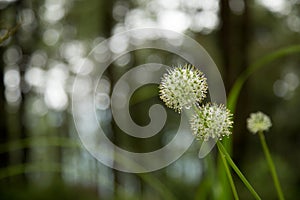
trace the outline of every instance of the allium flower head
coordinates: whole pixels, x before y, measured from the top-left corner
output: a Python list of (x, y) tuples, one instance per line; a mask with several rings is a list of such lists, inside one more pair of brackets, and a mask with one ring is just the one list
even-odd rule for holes
[(231, 130), (233, 123), (232, 119), (232, 115), (228, 109), (223, 105), (219, 105), (215, 103), (211, 104), (209, 103), (205, 105), (203, 105), (197, 110), (195, 115), (193, 115), (190, 122), (192, 131), (194, 136), (198, 139), (202, 139), (205, 141), (209, 140), (211, 138), (219, 139), (221, 140), (223, 136), (228, 136), (232, 133)]
[(272, 125), (271, 121), (269, 117), (263, 113), (259, 111), (260, 112), (252, 113), (251, 113), (249, 118), (247, 120), (247, 126), (248, 130), (254, 134), (260, 131), (268, 131), (269, 129)]
[(193, 105), (201, 102), (206, 96), (207, 90), (208, 88), (206, 79), (201, 71), (191, 65), (186, 65), (182, 67), (176, 67), (168, 71), (162, 78), (161, 83), (159, 86), (160, 97), (165, 103), (167, 107), (171, 108), (180, 113), (183, 107), (188, 109)]

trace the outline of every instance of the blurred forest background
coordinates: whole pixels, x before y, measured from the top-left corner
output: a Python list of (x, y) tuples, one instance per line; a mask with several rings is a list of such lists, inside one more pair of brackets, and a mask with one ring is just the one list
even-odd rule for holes
[[(72, 86), (75, 76), (81, 73), (88, 74), (97, 66), (92, 60), (83, 71), (79, 69), (80, 64), (95, 45), (112, 35), (131, 28), (156, 27), (168, 29), (186, 34), (201, 44), (209, 53), (219, 68), (228, 93), (241, 72), (258, 59), (279, 49), (300, 43), (300, 0), (105, 0), (0, 0), (0, 55), (0, 199), (202, 199), (217, 199), (223, 188), (213, 184), (208, 188), (204, 186), (204, 180), (207, 175), (207, 165), (197, 157), (198, 146), (196, 142), (181, 158), (167, 167), (151, 173), (139, 174), (123, 173), (104, 166), (90, 155), (81, 145), (73, 122), (71, 104)], [(242, 88), (235, 113), (235, 125), (233, 137), (233, 159), (264, 199), (276, 199), (276, 194), (258, 138), (247, 131), (245, 122), (250, 113), (260, 110), (272, 117), (273, 127), (266, 135), (286, 197), (292, 200), (300, 196), (300, 136), (299, 132), (300, 94), (299, 84), (300, 68), (300, 54), (296, 53), (282, 57), (271, 62), (253, 74)], [(102, 116), (106, 116), (106, 125), (113, 141), (124, 148), (136, 141), (133, 137), (118, 136), (120, 131), (112, 120), (109, 104), (109, 97), (114, 84), (123, 73), (140, 64), (154, 62), (173, 66), (178, 63), (178, 56), (159, 51), (144, 51), (140, 50), (126, 55), (115, 61), (105, 73), (103, 94), (106, 99), (100, 98), (98, 109)], [(157, 92), (157, 87), (145, 86), (134, 95), (135, 103), (130, 109), (133, 120), (142, 125), (147, 124), (149, 104), (160, 103), (158, 96), (147, 98), (148, 92)], [(124, 48), (124, 41), (110, 45), (110, 49), (98, 52), (98, 59), (106, 59), (107, 51), (114, 52), (119, 48)], [(250, 195), (238, 178), (234, 176), (241, 199), (251, 199)], [(171, 120), (169, 128), (175, 128), (179, 116), (168, 110)], [(145, 147), (144, 142), (137, 141), (142, 145), (134, 147), (138, 151), (147, 151), (152, 149), (151, 144)], [(155, 146), (161, 146), (161, 136), (150, 141)], [(89, 80), (82, 79), (83, 86), (89, 87)], [(216, 158), (216, 152), (211, 152), (212, 158)]]

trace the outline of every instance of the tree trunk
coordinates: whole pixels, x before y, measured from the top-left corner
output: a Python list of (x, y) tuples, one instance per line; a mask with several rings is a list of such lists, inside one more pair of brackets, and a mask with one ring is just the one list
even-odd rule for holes
[[(244, 0), (244, 8), (243, 12), (239, 15), (232, 13), (229, 4), (229, 0), (221, 0), (220, 3), (220, 14), (221, 20), (222, 25), (220, 30), (219, 35), (220, 46), (224, 69), (224, 82), (227, 94), (228, 94), (237, 78), (248, 66), (248, 50), (250, 38), (250, 16), (248, 2)], [(233, 132), (234, 132), (234, 148), (238, 148), (238, 151), (233, 151), (233, 156), (235, 160), (239, 160), (241, 153), (242, 154), (240, 150), (241, 146), (241, 133), (245, 132), (245, 116), (247, 112), (248, 104), (247, 91), (247, 86), (245, 85), (239, 97), (237, 108), (235, 114), (234, 121), (235, 119), (234, 125), (235, 124)], [(222, 178), (224, 179), (227, 178), (224, 171)], [(230, 190), (229, 186), (228, 188), (224, 188), (224, 190)]]
[[(4, 80), (4, 64), (3, 59), (1, 59), (0, 60), (0, 114), (1, 118), (0, 123), (0, 145), (2, 145), (8, 142), (8, 134), (6, 118), (7, 114), (5, 108), (5, 103), (6, 105), (4, 91), (5, 91)], [(4, 152), (6, 153), (0, 153), (0, 168), (3, 168), (8, 166), (9, 159), (8, 154), (8, 152)], [(3, 48), (0, 48), (0, 54), (1, 58), (3, 57)]]

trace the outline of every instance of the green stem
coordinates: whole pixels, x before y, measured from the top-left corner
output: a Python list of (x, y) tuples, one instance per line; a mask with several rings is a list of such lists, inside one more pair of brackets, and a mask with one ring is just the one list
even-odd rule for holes
[(6, 30), (5, 34), (1, 37), (0, 38), (0, 44), (10, 37), (14, 34), (15, 34), (15, 33), (21, 25), (22, 24), (17, 24), (16, 26), (7, 30)]
[(220, 151), (221, 156), (220, 156), (222, 160), (227, 174), (232, 190), (234, 197), (236, 200), (240, 200), (239, 199), (236, 188), (234, 184), (232, 176), (226, 160), (225, 157), (218, 144), (219, 153)]
[(227, 105), (230, 110), (234, 113), (237, 103), (238, 98), (241, 90), (247, 79), (255, 72), (259, 69), (276, 60), (285, 56), (298, 53), (300, 52), (300, 45), (293, 45), (291, 46), (285, 47), (268, 54), (259, 59), (258, 59), (248, 67), (245, 71), (241, 73), (231, 89), (229, 94), (228, 97)]
[(276, 171), (275, 166), (273, 161), (269, 150), (263, 132), (259, 132), (260, 141), (263, 148), (263, 150), (267, 160), (271, 173), (278, 196), (280, 200), (284, 200), (284, 197), (280, 184)]
[(257, 193), (251, 185), (247, 180), (245, 177), (235, 164), (228, 153), (225, 148), (219, 140), (217, 143), (217, 145), (219, 149), (224, 155), (228, 162), (232, 168), (234, 170), (241, 180), (245, 185), (251, 193), (257, 200), (261, 200), (260, 196)]

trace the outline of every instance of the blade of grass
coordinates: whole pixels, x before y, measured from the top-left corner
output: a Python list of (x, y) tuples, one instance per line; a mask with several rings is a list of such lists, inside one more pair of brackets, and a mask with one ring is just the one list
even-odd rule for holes
[(26, 148), (39, 147), (53, 146), (66, 147), (70, 147), (81, 148), (81, 144), (77, 140), (68, 138), (60, 137), (52, 137), (46, 136), (48, 137), (31, 137), (20, 140), (8, 142), (0, 145), (0, 153), (4, 153), (6, 152), (13, 151)]
[(61, 172), (61, 164), (57, 163), (28, 163), (24, 164), (21, 164), (17, 165), (9, 166), (0, 170), (0, 179), (6, 178), (9, 177), (14, 176), (25, 173), (40, 172)]
[(220, 153), (221, 155), (220, 156), (222, 159), (224, 166), (225, 170), (227, 174), (228, 179), (233, 193), (234, 199), (239, 200), (239, 199), (236, 188), (234, 184), (233, 178), (232, 177), (231, 172), (228, 166), (225, 156), (221, 150)]
[[(227, 173), (225, 167), (224, 169), (224, 165), (220, 164), (220, 163), (224, 162), (222, 161), (222, 157), (219, 153), (218, 158), (218, 164), (217, 169), (218, 177), (219, 181), (223, 188), (223, 192), (221, 193), (221, 197), (217, 198), (221, 200), (224, 199), (232, 199), (232, 196), (230, 192), (229, 193), (228, 179), (226, 173)], [(231, 147), (231, 139), (229, 138), (224, 138), (223, 141), (225, 143), (223, 143), (226, 149), (230, 149), (230, 151), (226, 150), (229, 152), (231, 152), (231, 148), (228, 147)]]
[[(62, 165), (59, 163), (49, 163), (51, 162), (45, 163), (34, 162), (32, 163), (28, 163), (10, 166), (6, 168), (2, 169), (0, 169), (0, 179), (1, 179), (18, 175), (25, 173), (41, 173), (39, 172), (48, 173), (52, 173), (61, 172), (62, 170)], [(98, 179), (99, 182), (101, 180), (102, 186), (104, 183), (104, 187), (109, 190), (113, 190), (109, 183), (110, 181), (107, 177), (103, 176), (100, 178), (102, 179)], [(129, 196), (131, 200), (134, 196), (133, 195), (128, 193), (126, 190), (126, 188), (118, 184), (118, 189), (122, 191), (121, 192), (124, 198)], [(68, 173), (73, 174), (74, 169), (70, 169), (65, 171), (65, 173)]]
[[(0, 145), (0, 153), (8, 152), (17, 150), (25, 148), (42, 147), (56, 146), (63, 147), (68, 147), (83, 148), (79, 141), (73, 139), (60, 137), (52, 137), (46, 136), (48, 137), (33, 137), (27, 138), (22, 140), (14, 141)], [(60, 172), (57, 164), (55, 165), (42, 165), (38, 163), (30, 164), (10, 166), (6, 168), (0, 169), (0, 179), (28, 172), (44, 171), (49, 172)], [(136, 174), (139, 176), (151, 187), (155, 190), (165, 199), (169, 199), (171, 200), (176, 199), (166, 186), (164, 185), (157, 179), (153, 176), (149, 174)], [(130, 163), (129, 164), (130, 160), (128, 160), (120, 155), (116, 157), (120, 163), (124, 162), (133, 166), (138, 167), (136, 163)]]
[(204, 175), (198, 188), (194, 199), (196, 200), (203, 199), (211, 199), (209, 198), (215, 199), (215, 197), (210, 197), (211, 194), (215, 194), (212, 191), (214, 185), (217, 184), (215, 180), (216, 176), (215, 175), (215, 171), (216, 167), (214, 161), (213, 154), (209, 153), (203, 160), (202, 158), (204, 166), (203, 173)]

